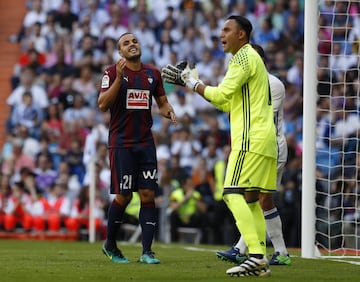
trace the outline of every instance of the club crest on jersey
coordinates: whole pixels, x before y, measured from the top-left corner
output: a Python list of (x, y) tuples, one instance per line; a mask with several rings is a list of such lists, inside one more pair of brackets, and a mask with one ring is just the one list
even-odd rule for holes
[(127, 92), (127, 109), (149, 109), (150, 91), (148, 90), (132, 89), (128, 89)]
[(107, 74), (103, 76), (101, 84), (101, 88), (107, 88), (109, 87), (110, 79), (108, 75)]
[(151, 85), (153, 81), (153, 78), (152, 77), (148, 77), (148, 81)]

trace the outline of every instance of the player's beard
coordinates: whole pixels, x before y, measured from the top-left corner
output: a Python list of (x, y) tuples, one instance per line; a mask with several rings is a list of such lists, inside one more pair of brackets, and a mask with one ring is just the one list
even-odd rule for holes
[(129, 56), (126, 58), (128, 61), (135, 62), (139, 61), (141, 57), (141, 53), (142, 54), (140, 50), (139, 53), (135, 55)]

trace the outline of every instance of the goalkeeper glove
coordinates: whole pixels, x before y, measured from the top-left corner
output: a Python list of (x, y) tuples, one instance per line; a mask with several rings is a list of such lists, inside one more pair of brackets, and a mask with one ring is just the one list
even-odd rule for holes
[(169, 63), (166, 67), (162, 68), (161, 76), (163, 77), (164, 81), (168, 83), (175, 84), (183, 86), (186, 86), (185, 82), (181, 79), (181, 73), (183, 69), (185, 69), (187, 62), (182, 62), (174, 66), (170, 64)]
[(190, 89), (194, 91), (196, 91), (196, 89), (199, 83), (203, 82), (198, 78), (198, 74), (195, 66), (194, 65), (190, 66), (191, 65), (187, 62), (182, 62), (174, 66), (169, 64), (164, 68), (162, 70), (162, 76), (166, 82), (183, 86), (185, 86)]

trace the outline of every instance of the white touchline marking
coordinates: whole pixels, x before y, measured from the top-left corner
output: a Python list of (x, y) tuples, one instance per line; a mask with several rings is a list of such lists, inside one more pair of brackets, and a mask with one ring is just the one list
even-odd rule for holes
[[(196, 247), (188, 246), (179, 246), (179, 248), (180, 248), (191, 251), (206, 252), (215, 252), (220, 250), (218, 249), (209, 249)], [(320, 258), (338, 262), (347, 263), (360, 266), (360, 261), (353, 261), (337, 259), (325, 258)], [(162, 248), (174, 248), (174, 246), (164, 245), (158, 245)], [(292, 255), (290, 256), (296, 258), (301, 258), (300, 256)]]

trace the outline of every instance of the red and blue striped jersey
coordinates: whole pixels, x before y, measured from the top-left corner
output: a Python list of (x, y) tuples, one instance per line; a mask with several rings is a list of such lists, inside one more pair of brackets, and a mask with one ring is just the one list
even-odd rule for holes
[[(151, 130), (153, 123), (151, 111), (152, 105), (152, 96), (165, 96), (161, 75), (158, 69), (150, 65), (142, 64), (141, 70), (137, 71), (133, 71), (125, 67), (119, 92), (114, 104), (110, 107), (111, 117), (109, 129), (109, 148), (118, 148), (131, 147), (135, 145), (153, 145), (153, 138)], [(104, 71), (101, 86), (101, 92), (106, 91), (112, 84), (116, 77), (116, 66), (114, 63)]]

